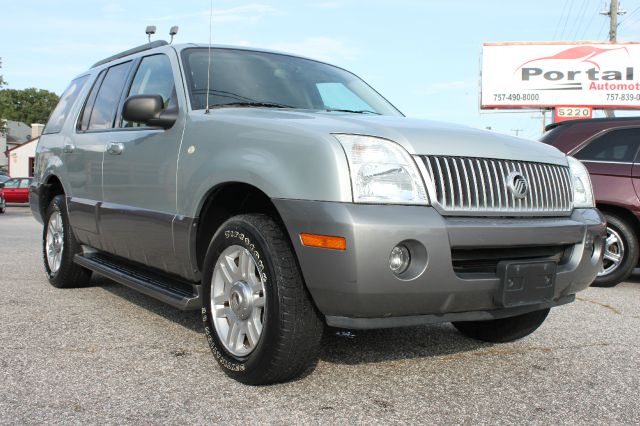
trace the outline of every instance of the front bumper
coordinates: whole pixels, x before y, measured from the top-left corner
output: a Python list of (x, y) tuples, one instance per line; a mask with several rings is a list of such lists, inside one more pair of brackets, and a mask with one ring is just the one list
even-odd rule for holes
[[(605, 221), (596, 209), (576, 209), (569, 218), (463, 218), (443, 217), (431, 207), (415, 206), (377, 205), (274, 199), (274, 203), (288, 230), (307, 286), (318, 308), (326, 316), (328, 325), (349, 328), (377, 328), (438, 322), (489, 319), (512, 316), (573, 301), (575, 293), (588, 287), (595, 278), (601, 267), (602, 244), (605, 233)], [(496, 273), (466, 273), (454, 268), (452, 252), (472, 253), (486, 249), (496, 252), (549, 246), (564, 247), (563, 254), (558, 262), (553, 300), (533, 305), (505, 308), (498, 302), (502, 284)], [(425, 267), (410, 277), (398, 277), (389, 270), (389, 253), (400, 241), (425, 247)], [(347, 251), (339, 251), (302, 246), (299, 236), (302, 232), (346, 237)]]

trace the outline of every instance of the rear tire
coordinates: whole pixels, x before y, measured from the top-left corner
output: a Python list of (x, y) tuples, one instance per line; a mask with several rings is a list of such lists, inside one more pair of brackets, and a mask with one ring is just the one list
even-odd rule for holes
[(67, 216), (66, 199), (64, 195), (56, 195), (48, 207), (44, 218), (43, 241), (43, 257), (45, 269), (49, 281), (54, 287), (63, 288), (83, 287), (89, 283), (92, 272), (74, 263), (74, 256), (83, 251), (74, 236)]
[(494, 320), (480, 321), (453, 322), (453, 325), (463, 334), (468, 337), (488, 342), (497, 343), (502, 343), (514, 341), (522, 338), (532, 333), (545, 321), (550, 309), (544, 309), (512, 317)]
[(607, 223), (607, 237), (605, 245), (603, 264), (603, 271), (600, 272), (592, 285), (598, 287), (612, 287), (623, 281), (629, 277), (638, 263), (639, 251), (638, 239), (633, 229), (625, 220), (618, 216), (610, 213), (604, 213)]
[(261, 385), (287, 381), (299, 376), (316, 364), (319, 345), (324, 325), (305, 286), (292, 248), (288, 238), (272, 218), (261, 214), (246, 214), (233, 217), (223, 224), (212, 238), (204, 261), (202, 317), (206, 336), (212, 352), (225, 373), (237, 381), (252, 385)]

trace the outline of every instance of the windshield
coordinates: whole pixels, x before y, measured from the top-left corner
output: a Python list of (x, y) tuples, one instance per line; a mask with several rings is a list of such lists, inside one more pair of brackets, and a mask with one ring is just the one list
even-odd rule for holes
[[(227, 106), (252, 106), (353, 112), (367, 114), (392, 115), (402, 115), (398, 110), (357, 76), (339, 68), (311, 60), (280, 54), (230, 49), (213, 48), (211, 52), (211, 76), (208, 102), (211, 108)], [(189, 85), (192, 109), (205, 109), (206, 104), (208, 57), (208, 48), (191, 48), (183, 50), (182, 55)]]

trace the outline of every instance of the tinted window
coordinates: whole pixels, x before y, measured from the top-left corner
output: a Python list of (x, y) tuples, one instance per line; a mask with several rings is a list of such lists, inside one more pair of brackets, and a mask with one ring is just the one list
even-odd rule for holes
[(96, 96), (95, 103), (91, 112), (87, 130), (107, 129), (113, 127), (113, 122), (131, 62), (127, 62), (109, 68)]
[[(165, 109), (176, 105), (176, 96), (174, 79), (169, 58), (165, 55), (161, 54), (146, 57), (142, 59), (134, 78), (128, 95), (161, 95), (164, 101), (164, 107)], [(146, 125), (140, 123), (123, 122), (123, 127), (142, 127)]]
[(20, 179), (19, 188), (21, 188), (25, 189), (29, 188), (29, 180), (27, 179), (22, 179), (21, 181)]
[(77, 128), (81, 130), (87, 130), (91, 113), (97, 94), (99, 88), (106, 73), (106, 70), (102, 70), (99, 74), (94, 83), (88, 96), (78, 121)]
[(88, 76), (82, 76), (72, 81), (68, 88), (63, 93), (56, 107), (52, 113), (43, 131), (43, 134), (59, 133), (79, 93), (87, 82)]
[(633, 162), (640, 145), (640, 129), (635, 128), (633, 129), (623, 129), (610, 131), (595, 139), (575, 154), (576, 158), (583, 160), (619, 162)]
[[(327, 109), (326, 100), (334, 109), (367, 109), (379, 114), (390, 115), (400, 115), (399, 111), (374, 90), (358, 77), (342, 69), (316, 61), (286, 55), (262, 52), (227, 49), (212, 49), (210, 68), (208, 49), (204, 48), (183, 49), (182, 56), (186, 71), (191, 97), (191, 104), (194, 109), (205, 109), (207, 100), (207, 88), (209, 88), (209, 105), (220, 106), (227, 104), (248, 103), (277, 104), (281, 107), (289, 107), (301, 109), (322, 110)], [(364, 104), (367, 108), (361, 108)]]

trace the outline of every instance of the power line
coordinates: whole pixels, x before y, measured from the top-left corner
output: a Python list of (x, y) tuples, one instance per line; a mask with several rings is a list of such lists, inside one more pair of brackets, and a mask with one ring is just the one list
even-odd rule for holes
[(564, 36), (568, 21), (569, 21), (569, 17), (571, 16), (571, 12), (573, 5), (573, 0), (570, 0), (570, 1), (567, 14), (563, 28), (562, 32), (560, 36), (561, 39), (565, 37)]
[(635, 9), (624, 18), (618, 25), (619, 27), (626, 23), (633, 15), (639, 11), (640, 11), (640, 6), (639, 6)]
[(595, 16), (597, 16), (600, 10), (600, 6), (598, 4), (596, 5), (597, 9), (596, 12), (591, 14), (591, 17), (588, 24), (585, 27), (581, 37), (579, 38), (584, 39), (587, 33), (587, 32), (591, 27), (593, 23)]
[(576, 22), (574, 34), (573, 39), (577, 41), (577, 36), (581, 26), (584, 20), (584, 18), (589, 0), (584, 0), (582, 4), (581, 11), (578, 15), (579, 17), (577, 21)]
[(556, 36), (559, 35), (558, 32), (559, 29), (563, 20), (564, 15), (568, 5), (568, 2), (565, 1), (563, 5), (563, 8), (558, 21), (556, 25), (556, 27), (554, 31), (553, 40), (556, 40)]

